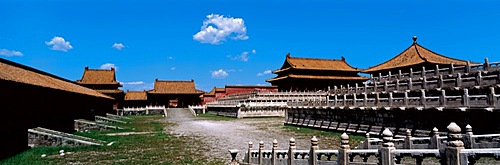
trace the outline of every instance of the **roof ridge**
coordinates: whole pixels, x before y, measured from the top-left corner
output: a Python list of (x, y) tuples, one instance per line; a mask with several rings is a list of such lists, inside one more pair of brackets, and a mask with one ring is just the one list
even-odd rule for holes
[(379, 66), (387, 63), (401, 55), (401, 54), (405, 52), (413, 46), (415, 44), (413, 44), (411, 45), (399, 53), (395, 56), (384, 62), (374, 66), (368, 67), (368, 68), (363, 70), (363, 71), (366, 70), (377, 67)]
[(194, 82), (194, 80), (161, 80), (155, 79), (156, 82)]
[[(417, 45), (421, 47), (423, 46), (418, 45), (416, 42), (416, 41), (411, 45), (414, 46), (417, 54), (421, 59), (427, 62), (428, 62), (426, 58), (422, 56), (418, 50)], [(433, 53), (435, 52), (430, 51)], [(436, 52), (435, 54), (437, 54)]]
[(335, 61), (339, 61), (346, 62), (344, 60), (340, 59), (333, 59), (321, 58), (317, 58), (303, 57), (290, 57), (288, 58), (303, 59), (307, 59), (318, 60), (322, 60)]
[(464, 60), (463, 60), (451, 57), (446, 56), (435, 52), (417, 43), (416, 44), (422, 48), (435, 54), (442, 57), (451, 59), (461, 61), (466, 61)]

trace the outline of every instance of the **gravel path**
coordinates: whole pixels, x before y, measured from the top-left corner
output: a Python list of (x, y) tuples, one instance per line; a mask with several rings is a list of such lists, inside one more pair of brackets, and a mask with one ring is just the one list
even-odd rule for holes
[(277, 139), (279, 149), (287, 149), (290, 137), (294, 137), (296, 140), (297, 149), (309, 149), (310, 145), (310, 137), (306, 137), (303, 135), (299, 135), (293, 132), (282, 129), (283, 123), (283, 118), (265, 118), (241, 119), (226, 121), (222, 121), (208, 120), (195, 117), (186, 109), (169, 109), (167, 120), (170, 122), (176, 123), (176, 126), (166, 128), (170, 133), (181, 136), (186, 136), (198, 138), (208, 145), (202, 148), (208, 147), (211, 152), (206, 154), (207, 156), (226, 160), (230, 159), (229, 149), (239, 149), (238, 160), (242, 159), (247, 148), (249, 141), (253, 142), (253, 149), (258, 148), (258, 142), (263, 141), (267, 150), (271, 148), (273, 139)]

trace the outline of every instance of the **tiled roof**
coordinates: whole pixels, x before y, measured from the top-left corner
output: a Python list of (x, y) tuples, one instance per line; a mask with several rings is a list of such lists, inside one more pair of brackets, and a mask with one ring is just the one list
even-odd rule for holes
[(277, 88), (277, 86), (261, 85), (227, 85), (224, 87), (229, 88)]
[(115, 73), (115, 69), (113, 68), (109, 69), (111, 70), (101, 69), (90, 69), (87, 67), (86, 66), (83, 74), (82, 79), (78, 80), (77, 79), (77, 83), (82, 84), (118, 84), (120, 83), (116, 81)]
[(147, 100), (147, 92), (145, 91), (127, 91), (125, 96), (124, 100)]
[(277, 77), (266, 80), (266, 82), (270, 82), (280, 80), (289, 78), (306, 79), (317, 79), (334, 80), (356, 80), (365, 81), (369, 79), (369, 78), (361, 76), (327, 76), (309, 75), (295, 75), (291, 74), (287, 76)]
[(75, 93), (104, 98), (109, 99), (114, 99), (110, 97), (96, 91), (76, 84), (68, 80), (52, 75), (48, 73), (13, 62), (0, 58), (0, 80), (10, 81), (25, 84), (60, 90)]
[(101, 93), (123, 93), (123, 90), (115, 89), (94, 89), (97, 91)]
[(217, 93), (218, 92), (224, 92), (227, 90), (224, 88), (215, 88), (215, 92)]
[(198, 92), (195, 87), (194, 81), (193, 80), (189, 81), (175, 81), (159, 80), (155, 80), (154, 87), (154, 89), (149, 91), (149, 93), (156, 94), (202, 94), (202, 92)]
[[(353, 67), (346, 63), (344, 58), (342, 56), (342, 60), (325, 59), (313, 58), (308, 58), (290, 57), (290, 54), (287, 54), (286, 58), (286, 62), (293, 68), (298, 69), (319, 70), (323, 70), (344, 71), (359, 71), (358, 69)], [(287, 70), (287, 68), (283, 68), (279, 70), (274, 71), (278, 72), (282, 70)]]
[(216, 87), (214, 87), (211, 91), (204, 94), (206, 96), (215, 96)]
[(416, 38), (414, 38), (414, 43), (398, 55), (387, 61), (378, 65), (371, 67), (361, 72), (374, 72), (382, 70), (386, 70), (403, 67), (415, 65), (427, 62), (435, 64), (449, 64), (453, 63), (456, 65), (466, 65), (466, 61), (452, 58), (434, 52), (420, 45), (416, 42)]

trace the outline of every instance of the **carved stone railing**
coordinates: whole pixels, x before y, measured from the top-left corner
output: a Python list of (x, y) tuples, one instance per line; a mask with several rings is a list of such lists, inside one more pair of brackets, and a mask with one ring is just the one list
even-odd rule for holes
[[(440, 110), (447, 109), (458, 109), (465, 110), (469, 108), (483, 108), (488, 111), (492, 111), (494, 109), (500, 108), (500, 95), (495, 93), (495, 87), (489, 87), (489, 94), (483, 94), (469, 95), (469, 89), (463, 89), (462, 95), (447, 95), (445, 90), (441, 90), (439, 95), (431, 96), (426, 95), (426, 90), (421, 90), (418, 96), (411, 96), (409, 91), (394, 93), (396, 92), (380, 93), (348, 94), (334, 95), (330, 96), (328, 102), (320, 101), (292, 101), (287, 104), (289, 107), (314, 108), (347, 108), (376, 109), (380, 108), (387, 109), (397, 108), (404, 109), (412, 108), (419, 109), (427, 109), (432, 108)], [(416, 95), (415, 93), (411, 93), (412, 95)]]
[(164, 105), (160, 105), (158, 106), (154, 106), (136, 107), (124, 107), (123, 110), (118, 110), (118, 114), (122, 115), (127, 115), (146, 114), (164, 114), (166, 117), (166, 108)]
[[(431, 163), (437, 163), (451, 165), (474, 164), (479, 157), (492, 157), (499, 161), (500, 152), (500, 148), (476, 149), (465, 149), (462, 140), (461, 128), (452, 122), (448, 127), (448, 139), (442, 149), (397, 149), (394, 144), (393, 133), (388, 129), (383, 130), (383, 143), (381, 147), (377, 149), (350, 149), (349, 142), (349, 136), (345, 133), (341, 135), (341, 142), (340, 149), (336, 150), (320, 150), (318, 147), (318, 140), (315, 136), (311, 140), (311, 146), (309, 150), (297, 150), (295, 144), (295, 139), (290, 138), (288, 150), (278, 150), (278, 142), (274, 139), (271, 150), (264, 150), (264, 142), (261, 141), (257, 150), (253, 150), (253, 143), (249, 142), (247, 151), (243, 160), (239, 161), (234, 158), (238, 154), (237, 150), (231, 150), (232, 164), (266, 164), (275, 165), (279, 164), (288, 165), (297, 165), (336, 164), (342, 165), (357, 164), (365, 165), (372, 164), (392, 165), (401, 164), (423, 164), (424, 159), (432, 158)], [(370, 160), (369, 157), (376, 157), (376, 160)], [(498, 161), (493, 163), (499, 163)], [(361, 159), (356, 159), (358, 157)]]

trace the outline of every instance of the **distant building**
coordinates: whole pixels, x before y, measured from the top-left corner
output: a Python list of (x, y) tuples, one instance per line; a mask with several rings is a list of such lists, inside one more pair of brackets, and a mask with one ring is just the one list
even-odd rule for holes
[(259, 92), (276, 92), (278, 91), (278, 87), (276, 86), (272, 86), (254, 85), (226, 85), (225, 88), (225, 95), (238, 94), (242, 93)]
[(378, 77), (379, 73), (383, 75), (388, 75), (389, 71), (393, 74), (398, 74), (400, 69), (402, 73), (409, 73), (411, 68), (414, 71), (421, 71), (423, 67), (430, 70), (435, 69), (437, 64), (440, 68), (449, 67), (453, 63), (455, 66), (466, 65), (467, 61), (456, 59), (439, 54), (432, 51), (420, 45), (416, 42), (417, 38), (415, 35), (413, 38), (414, 42), (406, 49), (402, 52), (396, 56), (392, 58), (387, 61), (362, 71), (362, 72), (371, 74)]
[(125, 96), (123, 104), (124, 107), (143, 107), (149, 105), (148, 101), (147, 92), (145, 91), (131, 91), (127, 90), (125, 94)]
[(198, 105), (202, 103), (200, 96), (203, 92), (198, 91), (195, 87), (194, 80), (188, 81), (176, 81), (160, 80), (156, 79), (154, 83), (154, 89), (149, 91), (148, 92), (148, 101), (152, 105), (164, 105), (170, 107), (186, 107), (189, 105)]
[(294, 91), (303, 90), (307, 91), (328, 90), (329, 87), (333, 88), (336, 85), (343, 85), (359, 83), (366, 81), (369, 78), (360, 76), (358, 74), (360, 70), (347, 64), (344, 58), (340, 60), (309, 58), (292, 57), (288, 53), (284, 63), (280, 69), (279, 69), (272, 72), (278, 76), (265, 81), (270, 83), (274, 86), (277, 86), (280, 91)]
[(27, 130), (36, 127), (42, 127), (55, 130), (67, 132), (73, 132), (74, 119), (87, 119), (92, 120), (95, 115), (104, 115), (108, 112), (111, 113), (114, 99), (96, 91), (79, 85), (72, 81), (26, 66), (0, 58), (0, 90), (2, 95), (2, 118), (0, 121), (0, 159), (20, 152), (28, 148)]
[(83, 75), (81, 79), (76, 81), (79, 84), (88, 88), (90, 88), (109, 96), (115, 98), (115, 108), (122, 108), (123, 99), (125, 95), (123, 91), (118, 88), (123, 86), (116, 80), (115, 71), (114, 67), (109, 70), (105, 69), (90, 69), (86, 66)]

